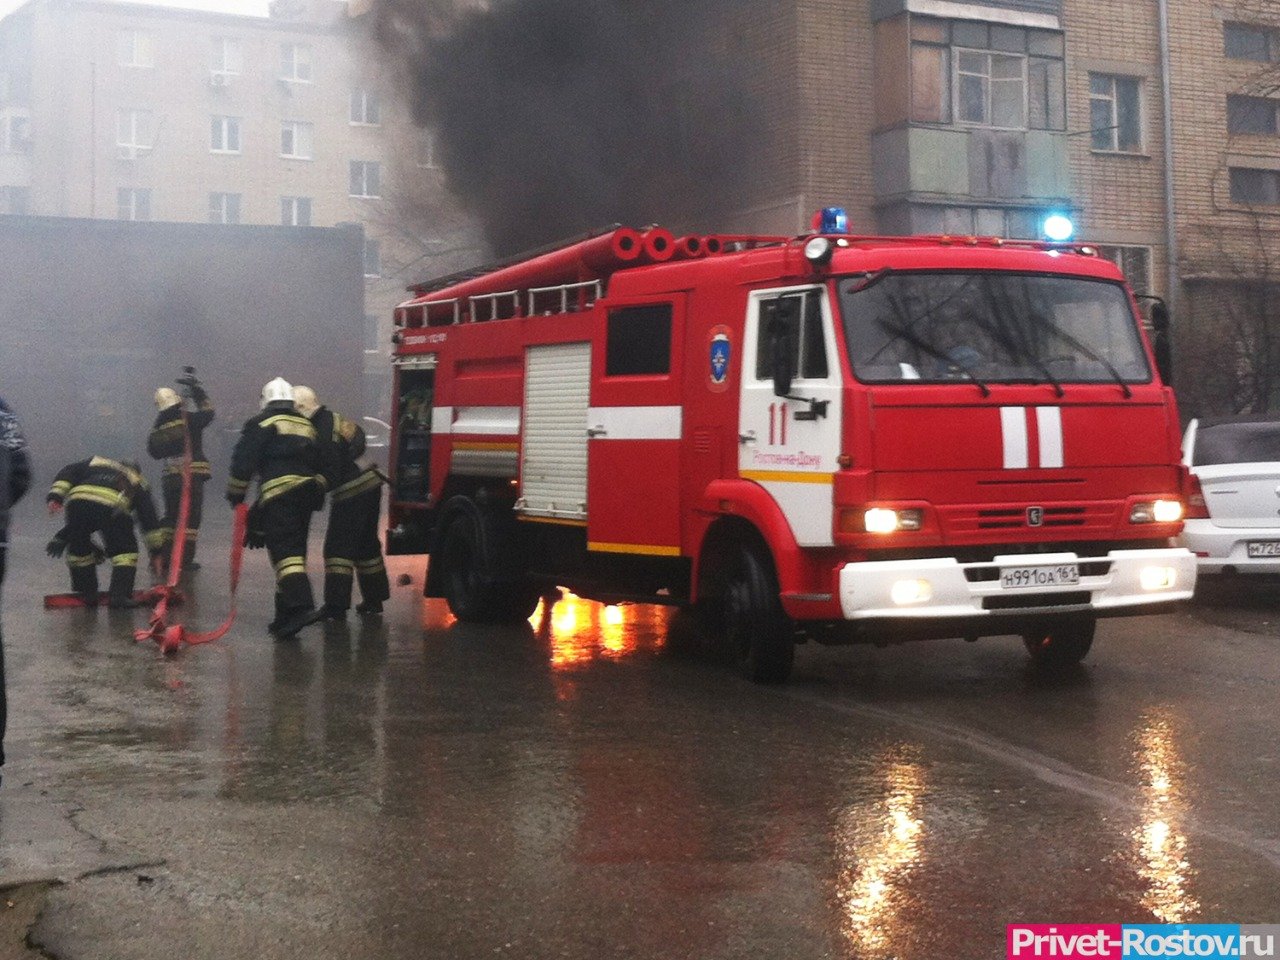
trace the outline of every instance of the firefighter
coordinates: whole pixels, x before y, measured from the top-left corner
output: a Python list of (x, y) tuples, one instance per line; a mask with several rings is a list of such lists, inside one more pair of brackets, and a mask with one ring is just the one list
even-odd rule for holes
[[(174, 542), (182, 491), (182, 471), (185, 443), (183, 423), (184, 399), (173, 388), (161, 387), (155, 392), (155, 402), (159, 412), (148, 438), (148, 451), (152, 457), (165, 462), (161, 483), (165, 512), (162, 525), (169, 535), (170, 542)], [(200, 569), (195, 557), (205, 486), (210, 478), (212, 468), (203, 451), (202, 434), (215, 417), (214, 406), (192, 368), (188, 367), (176, 382), (184, 387), (187, 396), (196, 409), (187, 411), (186, 422), (190, 435), (192, 456), (190, 498), (184, 554), (181, 560), (182, 569), (192, 571)]]
[(298, 412), (308, 417), (315, 427), (321, 448), (323, 469), (330, 488), (330, 510), (324, 545), (325, 572), (323, 616), (331, 620), (344, 620), (352, 601), (353, 581), (358, 579), (362, 599), (355, 609), (361, 614), (379, 615), (390, 594), (378, 531), (380, 517), (382, 476), (374, 467), (362, 468), (357, 461), (365, 453), (366, 437), (361, 427), (319, 403), (312, 388), (300, 386), (293, 391)]
[(281, 377), (266, 383), (261, 394), (262, 411), (246, 422), (233, 453), (226, 497), (235, 506), (244, 501), (252, 477), (258, 477), (258, 499), (251, 513), (250, 536), (267, 547), (277, 578), (275, 617), (268, 629), (279, 639), (288, 639), (319, 618), (306, 568), (306, 551), (311, 514), (322, 505), (326, 483), (320, 472), (320, 453), (314, 425), (295, 410), (293, 387)]
[(95, 456), (69, 465), (59, 471), (47, 496), (49, 511), (53, 515), (65, 507), (65, 526), (48, 544), (48, 553), (56, 558), (65, 552), (73, 591), (81, 596), (88, 605), (96, 606), (98, 599), (98, 549), (91, 538), (96, 533), (101, 533), (112, 568), (108, 597), (108, 606), (117, 609), (138, 606), (133, 596), (138, 560), (138, 544), (134, 530), (134, 515), (144, 531), (145, 541), (153, 559), (159, 555), (166, 544), (165, 535), (157, 516), (150, 489), (136, 462)]

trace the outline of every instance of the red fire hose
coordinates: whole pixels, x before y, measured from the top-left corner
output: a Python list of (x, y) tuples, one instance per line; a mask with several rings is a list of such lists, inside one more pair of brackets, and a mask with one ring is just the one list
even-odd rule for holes
[(176, 596), (185, 550), (187, 528), (190, 512), (192, 473), (192, 447), (187, 413), (183, 409), (184, 444), (181, 497), (175, 527), (167, 580), (156, 589), (158, 596), (147, 628), (135, 632), (136, 641), (156, 640), (164, 653), (175, 653), (183, 644), (196, 645), (218, 640), (228, 632), (236, 618), (236, 593), (240, 576), (246, 529), (248, 508), (244, 503), (235, 507), (230, 560), (230, 612), (221, 625), (213, 630), (202, 633), (189, 633), (183, 624), (167, 624), (168, 608)]

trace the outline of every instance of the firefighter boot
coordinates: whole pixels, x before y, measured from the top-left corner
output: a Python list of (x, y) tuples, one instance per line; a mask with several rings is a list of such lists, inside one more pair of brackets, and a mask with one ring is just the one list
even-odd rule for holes
[(72, 591), (76, 594), (89, 606), (96, 606), (98, 601), (98, 580), (96, 568), (91, 555), (83, 558), (74, 556), (68, 556), (68, 561)]
[(324, 604), (322, 610), (323, 618), (330, 620), (344, 620), (351, 605), (353, 587), (353, 579), (354, 565), (352, 561), (340, 558), (327, 558), (326, 563), (326, 571), (324, 585)]
[(108, 597), (108, 606), (112, 609), (128, 609), (140, 606), (140, 602), (134, 599), (133, 592), (136, 576), (136, 564), (117, 564), (113, 566)]
[(384, 563), (380, 555), (374, 559), (357, 562), (357, 572), (362, 601), (356, 608), (358, 613), (369, 615), (381, 614), (384, 602), (390, 599), (389, 583)]

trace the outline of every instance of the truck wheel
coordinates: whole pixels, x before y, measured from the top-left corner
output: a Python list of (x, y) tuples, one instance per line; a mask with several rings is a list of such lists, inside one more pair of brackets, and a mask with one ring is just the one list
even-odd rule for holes
[(781, 606), (776, 578), (756, 549), (743, 545), (732, 557), (725, 575), (721, 605), (724, 635), (730, 650), (743, 674), (754, 682), (764, 684), (784, 683), (790, 675), (794, 659), (794, 628)]
[(443, 572), (443, 594), (452, 613), (462, 622), (484, 622), (488, 608), (478, 536), (469, 517), (458, 516), (447, 527), (440, 542), (439, 556)]
[(1057, 623), (1023, 635), (1023, 641), (1035, 665), (1050, 669), (1058, 669), (1079, 664), (1088, 653), (1092, 645), (1096, 629), (1096, 620), (1091, 618)]
[(492, 623), (512, 623), (527, 619), (537, 606), (539, 595), (537, 588), (523, 581), (505, 582), (495, 580), (492, 576), (475, 520), (465, 515), (459, 515), (450, 522), (441, 539), (439, 554), (443, 572), (442, 591), (451, 611), (461, 622)]

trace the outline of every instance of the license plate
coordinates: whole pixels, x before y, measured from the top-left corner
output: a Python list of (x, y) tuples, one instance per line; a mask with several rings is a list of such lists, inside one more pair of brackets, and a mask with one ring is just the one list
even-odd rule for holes
[(1253, 541), (1247, 543), (1247, 557), (1254, 558), (1280, 557), (1280, 541)]
[(1001, 573), (1000, 583), (1003, 589), (1013, 589), (1075, 585), (1079, 583), (1079, 572), (1077, 564), (1059, 564), (1050, 566), (1020, 567), (1003, 569)]

